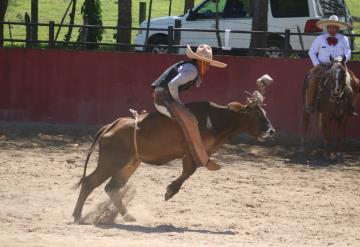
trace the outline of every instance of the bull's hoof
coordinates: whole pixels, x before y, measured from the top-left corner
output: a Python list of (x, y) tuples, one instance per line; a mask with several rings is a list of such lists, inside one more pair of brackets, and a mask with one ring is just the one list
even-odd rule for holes
[(76, 214), (77, 213), (73, 213), (73, 215), (72, 215), (74, 218), (74, 223), (76, 224), (80, 224), (81, 223), (80, 219), (81, 221), (81, 216)]
[(168, 186), (167, 191), (165, 194), (165, 201), (167, 201), (173, 197), (176, 193), (177, 192), (175, 192), (169, 187)]
[(209, 160), (207, 164), (206, 163), (206, 168), (211, 171), (216, 171), (221, 169), (221, 166), (214, 162), (215, 161)]
[(126, 213), (123, 217), (123, 219), (127, 222), (135, 222), (136, 220), (136, 218), (131, 215), (132, 214)]
[(75, 218), (74, 216), (74, 224), (76, 224), (80, 225), (81, 223), (81, 218), (79, 217), (80, 218)]

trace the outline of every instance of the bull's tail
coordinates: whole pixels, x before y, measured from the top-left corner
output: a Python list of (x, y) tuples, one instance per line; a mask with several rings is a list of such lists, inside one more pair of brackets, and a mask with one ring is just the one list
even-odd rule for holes
[(119, 118), (112, 123), (104, 126), (96, 133), (95, 138), (88, 152), (85, 163), (84, 168), (83, 175), (79, 182), (75, 184), (73, 188), (76, 189), (83, 183), (84, 179), (86, 176), (87, 165), (89, 161), (95, 147), (98, 143), (101, 137), (110, 130), (119, 122), (120, 118)]

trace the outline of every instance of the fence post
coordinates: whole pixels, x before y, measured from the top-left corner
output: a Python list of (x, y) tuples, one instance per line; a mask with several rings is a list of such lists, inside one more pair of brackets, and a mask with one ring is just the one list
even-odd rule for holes
[[(3, 47), (4, 43), (3, 38), (4, 40), (4, 24), (2, 21), (0, 24), (0, 47)], [(9, 26), (9, 30), (10, 32), (10, 28)]]
[[(181, 29), (182, 25), (182, 23), (180, 19), (176, 19), (175, 22), (174, 39), (173, 45), (180, 45), (181, 35), (181, 31), (178, 29)], [(178, 47), (176, 48), (173, 47), (173, 49), (174, 53), (178, 53), (179, 52), (179, 48)]]
[(55, 46), (54, 38), (55, 36), (55, 25), (54, 21), (50, 21), (49, 24), (49, 38), (48, 43), (50, 48), (54, 48)]
[(289, 51), (290, 45), (289, 47), (290, 41), (290, 29), (285, 29), (284, 49), (284, 57), (287, 58), (289, 57)]
[(173, 36), (174, 31), (173, 26), (168, 26), (168, 50), (167, 52), (168, 54), (172, 53), (172, 48), (173, 38), (174, 34)]
[(194, 6), (194, 1), (192, 0), (185, 0), (184, 5), (184, 13), (185, 15), (188, 11), (188, 10), (193, 8)]
[(30, 17), (27, 12), (25, 12), (25, 16), (26, 30), (26, 47), (28, 48), (32, 48), (32, 36), (31, 36), (32, 34), (31, 29), (32, 31), (31, 26), (32, 28), (31, 24)]
[(146, 16), (146, 2), (140, 2), (139, 5), (139, 24), (140, 24), (145, 20)]

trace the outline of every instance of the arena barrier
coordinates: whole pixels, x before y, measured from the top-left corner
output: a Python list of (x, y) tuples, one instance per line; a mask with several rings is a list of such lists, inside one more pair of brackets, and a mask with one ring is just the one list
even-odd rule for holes
[[(151, 82), (155, 79), (169, 66), (178, 61), (187, 58), (177, 55), (162, 55), (131, 53), (51, 50), (22, 49), (0, 49), (0, 120), (11, 121), (36, 121), (61, 124), (69, 123), (104, 124), (120, 116), (130, 116), (129, 109), (153, 111)], [(246, 97), (245, 90), (252, 92), (256, 88), (255, 79), (266, 73), (273, 77), (275, 81), (267, 91), (265, 103), (265, 109), (274, 126), (277, 130), (291, 133), (299, 133), (301, 120), (302, 104), (302, 87), (304, 75), (311, 67), (310, 59), (276, 59), (256, 57), (241, 57), (219, 56), (215, 59), (228, 63), (228, 67), (224, 69), (211, 68), (201, 86), (183, 94), (182, 98), (184, 102), (195, 101), (212, 101), (219, 104), (225, 104), (231, 101), (245, 102)], [(349, 121), (348, 132), (348, 137), (360, 139), (360, 117), (354, 117)], [(360, 62), (349, 62), (349, 67), (360, 77)], [(360, 111), (360, 103), (356, 111)]]

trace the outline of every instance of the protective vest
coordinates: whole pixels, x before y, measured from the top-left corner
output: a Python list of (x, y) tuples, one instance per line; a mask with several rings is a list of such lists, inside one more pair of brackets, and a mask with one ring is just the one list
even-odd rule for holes
[[(195, 65), (195, 61), (185, 61), (187, 62), (182, 61), (178, 63), (177, 63), (170, 67), (157, 79), (153, 82), (151, 86), (155, 88), (156, 87), (161, 87), (168, 88), (168, 83), (179, 74), (178, 70), (180, 67), (181, 66), (187, 63), (191, 63), (191, 64)], [(182, 91), (186, 90), (195, 85), (199, 78), (199, 76), (198, 75), (195, 79), (190, 81), (185, 84), (180, 86), (177, 90)]]

